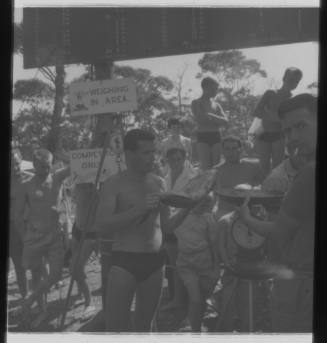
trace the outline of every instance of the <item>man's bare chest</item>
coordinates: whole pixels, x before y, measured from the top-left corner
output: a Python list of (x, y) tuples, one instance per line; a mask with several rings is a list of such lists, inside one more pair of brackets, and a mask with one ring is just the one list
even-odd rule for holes
[(133, 207), (138, 206), (143, 203), (145, 203), (146, 197), (149, 194), (155, 193), (159, 193), (161, 190), (159, 186), (152, 182), (146, 182), (148, 183), (137, 184), (127, 183), (121, 187), (117, 196), (117, 209), (124, 210), (129, 209)]

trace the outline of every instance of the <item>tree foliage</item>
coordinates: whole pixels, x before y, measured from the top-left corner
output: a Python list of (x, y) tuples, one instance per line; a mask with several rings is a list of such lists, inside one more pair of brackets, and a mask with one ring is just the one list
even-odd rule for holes
[[(14, 99), (24, 101), (26, 106), (19, 112), (13, 122), (14, 132), (13, 139), (17, 141), (19, 145), (48, 147), (49, 143), (49, 138), (53, 124), (53, 107), (55, 102), (55, 98), (58, 93), (52, 85), (37, 79), (29, 80), (17, 80), (14, 86)], [(125, 117), (125, 130), (135, 126), (153, 130), (157, 132), (166, 129), (166, 114), (172, 112), (176, 111), (176, 107), (171, 100), (171, 93), (174, 88), (174, 83), (168, 78), (161, 76), (153, 76), (149, 70), (145, 69), (136, 69), (129, 66), (120, 66), (116, 65), (114, 69), (114, 77), (118, 78), (127, 77), (131, 78), (135, 81), (137, 88), (138, 107), (137, 111), (129, 112)], [(65, 150), (71, 150), (81, 148), (89, 148), (94, 127), (94, 118), (84, 117), (71, 118), (70, 113), (68, 99), (69, 84), (65, 82), (64, 89), (63, 99), (65, 103), (66, 110), (64, 114), (57, 118), (56, 127), (60, 129), (60, 133), (56, 132), (61, 148)], [(89, 73), (85, 73), (71, 82), (75, 82), (90, 79)]]
[(200, 77), (207, 72), (214, 74), (217, 79), (221, 84), (234, 89), (242, 87), (243, 83), (248, 81), (254, 76), (267, 77), (267, 73), (262, 69), (260, 63), (254, 59), (247, 59), (243, 53), (239, 50), (229, 50), (216, 53), (206, 53), (199, 61), (199, 65), (201, 69), (202, 73), (198, 75)]
[(22, 24), (20, 23), (14, 23), (13, 26), (13, 52), (15, 53), (19, 53), (19, 54), (23, 53), (23, 31)]
[(129, 66), (125, 66), (115, 65), (114, 72), (116, 78), (127, 77), (131, 78), (135, 81), (137, 89), (138, 109), (129, 115), (127, 122), (127, 128), (134, 126), (136, 124), (140, 127), (157, 131), (161, 131), (166, 125), (160, 115), (160, 114), (173, 112), (177, 109), (176, 105), (172, 102), (171, 93), (174, 88), (174, 83), (168, 78), (164, 76), (153, 76), (150, 71), (146, 69), (138, 68), (136, 69)]
[(26, 101), (32, 101), (33, 99), (38, 100), (44, 99), (46, 100), (53, 99), (55, 92), (54, 87), (43, 81), (37, 78), (32, 79), (22, 80), (17, 80), (14, 85), (13, 97), (15, 100)]

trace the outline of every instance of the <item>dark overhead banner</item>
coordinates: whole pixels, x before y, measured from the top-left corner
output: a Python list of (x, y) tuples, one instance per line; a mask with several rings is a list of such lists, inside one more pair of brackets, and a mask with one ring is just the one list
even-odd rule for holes
[(23, 15), (24, 40), (23, 44), (24, 54), (24, 68), (31, 68), (61, 64), (67, 64), (78, 63), (89, 64), (102, 60), (124, 60), (204, 52), (219, 50), (234, 49), (312, 41), (319, 41), (319, 8), (126, 8), (98, 8), (62, 8), (24, 8)]

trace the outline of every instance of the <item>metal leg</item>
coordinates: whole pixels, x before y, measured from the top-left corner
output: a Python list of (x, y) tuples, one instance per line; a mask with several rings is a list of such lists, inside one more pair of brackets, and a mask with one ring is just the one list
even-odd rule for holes
[(253, 332), (253, 284), (251, 280), (248, 281), (249, 291), (249, 331), (250, 333)]

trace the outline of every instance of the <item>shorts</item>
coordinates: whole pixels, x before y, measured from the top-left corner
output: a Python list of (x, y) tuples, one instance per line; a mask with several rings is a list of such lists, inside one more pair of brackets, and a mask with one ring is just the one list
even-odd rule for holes
[[(72, 230), (72, 237), (79, 242), (81, 240), (83, 231), (77, 226), (76, 221), (73, 225)], [(95, 240), (96, 238), (96, 232), (86, 232), (85, 237), (83, 238), (87, 239), (91, 239)]]
[(206, 249), (202, 251), (188, 254), (183, 253), (179, 253), (176, 264), (180, 276), (187, 289), (192, 288), (193, 283), (199, 283), (201, 289), (207, 297), (211, 295), (218, 280), (220, 275), (220, 269), (214, 269), (212, 258), (210, 251)]
[(211, 147), (215, 145), (216, 144), (221, 142), (221, 137), (220, 132), (209, 131), (207, 132), (197, 132), (197, 143), (204, 143), (210, 146)]
[(258, 140), (267, 143), (273, 143), (280, 140), (284, 139), (284, 135), (283, 132), (275, 131), (277, 132), (265, 132), (261, 134), (261, 135), (257, 137)]
[(63, 265), (64, 261), (64, 246), (63, 241), (61, 235), (58, 235), (54, 241), (45, 244), (41, 246), (34, 247), (31, 245), (24, 244), (22, 260), (23, 267), (26, 269), (35, 269), (41, 267), (43, 262), (43, 258), (45, 258), (49, 264), (51, 268), (56, 269)]

